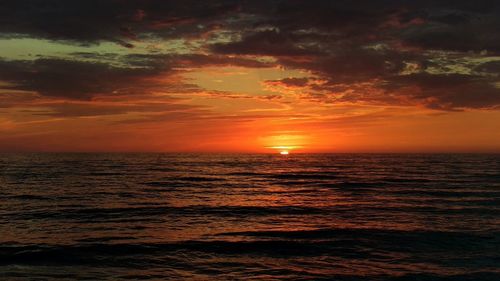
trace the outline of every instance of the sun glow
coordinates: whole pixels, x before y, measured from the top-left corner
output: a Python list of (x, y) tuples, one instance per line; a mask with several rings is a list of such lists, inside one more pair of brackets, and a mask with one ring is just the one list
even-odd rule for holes
[(290, 154), (292, 150), (297, 148), (299, 147), (293, 146), (275, 146), (271, 147), (267, 147), (271, 149), (277, 150), (278, 153), (282, 155), (286, 155)]
[(295, 134), (295, 130), (293, 134), (271, 134), (261, 138), (260, 141), (266, 149), (274, 150), (276, 153), (280, 153), (282, 155), (287, 155), (297, 150), (301, 150), (307, 146), (309, 137), (307, 135), (296, 133)]

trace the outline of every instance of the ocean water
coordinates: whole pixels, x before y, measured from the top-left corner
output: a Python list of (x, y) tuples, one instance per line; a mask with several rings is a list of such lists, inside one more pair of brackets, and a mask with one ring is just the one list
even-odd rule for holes
[(0, 154), (0, 280), (86, 279), (91, 280), (434, 280), (500, 280), (500, 155), (436, 154), (310, 154), (272, 155), (226, 154)]

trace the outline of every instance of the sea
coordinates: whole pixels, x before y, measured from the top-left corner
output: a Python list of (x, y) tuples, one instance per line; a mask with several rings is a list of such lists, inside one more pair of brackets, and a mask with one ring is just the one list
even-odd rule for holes
[(500, 280), (500, 154), (252, 154), (85, 153), (0, 153), (0, 280), (454, 280)]

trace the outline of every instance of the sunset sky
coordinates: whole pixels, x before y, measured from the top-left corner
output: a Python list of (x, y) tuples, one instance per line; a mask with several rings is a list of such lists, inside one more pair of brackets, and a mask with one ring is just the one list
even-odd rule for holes
[(500, 152), (500, 1), (272, 1), (146, 1), (77, 1), (57, 0), (36, 1), (6, 0), (0, 2), (0, 151), (141, 151), (196, 152), (272, 152), (283, 149), (298, 152)]

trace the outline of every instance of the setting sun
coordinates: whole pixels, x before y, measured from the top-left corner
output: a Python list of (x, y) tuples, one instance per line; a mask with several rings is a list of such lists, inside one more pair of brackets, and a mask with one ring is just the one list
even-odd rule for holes
[(283, 155), (287, 155), (291, 153), (292, 150), (302, 148), (299, 146), (285, 146), (282, 145), (278, 146), (270, 146), (265, 148), (276, 150), (279, 154)]

